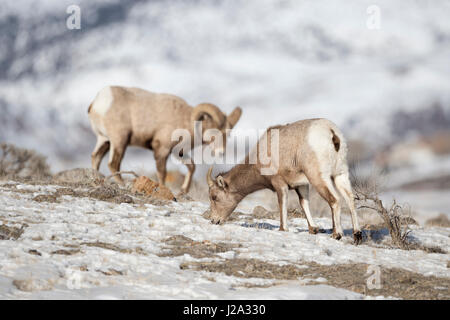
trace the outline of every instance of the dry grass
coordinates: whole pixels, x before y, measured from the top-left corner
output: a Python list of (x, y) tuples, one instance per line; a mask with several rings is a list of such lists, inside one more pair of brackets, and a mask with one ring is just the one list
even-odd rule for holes
[[(118, 204), (125, 203), (133, 203), (143, 205), (143, 204), (164, 205), (170, 201), (153, 198), (154, 197), (132, 192), (130, 189), (121, 187), (115, 183), (107, 184), (106, 182), (99, 185), (94, 185), (82, 183), (81, 184), (64, 182), (66, 183), (56, 183), (49, 181), (45, 182), (41, 181), (35, 183), (39, 185), (50, 185), (48, 184), (64, 186), (62, 188), (58, 188), (55, 192), (48, 194), (43, 194), (35, 196), (33, 200), (38, 202), (59, 203), (62, 196), (67, 196), (83, 198), (89, 198)], [(1, 188), (6, 188), (17, 193), (32, 194), (34, 191), (23, 189), (19, 189), (13, 184), (3, 184)]]
[(429, 227), (439, 227), (450, 228), (450, 220), (446, 215), (442, 213), (438, 217), (430, 219), (426, 221), (425, 225)]
[(93, 169), (87, 168), (74, 168), (76, 169), (65, 170), (58, 173), (53, 176), (52, 181), (53, 183), (72, 186), (72, 185), (83, 186), (95, 186), (102, 185), (105, 181), (105, 176), (99, 172)]
[(28, 253), (32, 255), (41, 256), (43, 255), (39, 252), (40, 251), (34, 249), (30, 249), (29, 251), (28, 249)]
[(439, 278), (431, 276), (427, 276), (401, 269), (388, 269), (380, 266), (381, 289), (371, 289), (367, 288), (368, 270), (369, 264), (360, 264), (322, 265), (312, 262), (305, 262), (301, 264), (287, 264), (281, 266), (254, 259), (227, 259), (222, 261), (202, 262), (188, 262), (180, 265), (181, 270), (190, 269), (202, 271), (223, 273), (227, 275), (242, 278), (257, 278), (283, 280), (293, 280), (308, 279), (310, 284), (323, 284), (313, 280), (320, 277), (327, 280), (326, 284), (367, 295), (376, 296), (382, 295), (408, 299), (449, 299), (450, 280), (446, 278)]
[(42, 202), (55, 203), (59, 202), (58, 198), (55, 195), (51, 194), (43, 194), (35, 196), (32, 200), (38, 202)]
[(168, 257), (181, 256), (187, 254), (195, 258), (200, 258), (217, 257), (217, 253), (221, 253), (231, 251), (236, 248), (243, 247), (239, 244), (221, 243), (213, 243), (209, 241), (205, 241), (199, 242), (191, 239), (182, 235), (175, 235), (164, 240), (163, 242), (167, 244), (167, 246), (163, 248), (162, 252), (157, 255), (163, 257)]
[(22, 225), (21, 228), (13, 227), (8, 226), (3, 224), (4, 225), (0, 225), (0, 240), (17, 240), (23, 233), (26, 226), (27, 225)]
[(50, 169), (44, 156), (38, 154), (33, 150), (26, 149), (17, 147), (11, 144), (2, 143), (0, 146), (0, 177), (12, 178), (43, 179), (47, 179), (51, 177)]
[(121, 276), (125, 274), (126, 273), (120, 270), (112, 269), (111, 268), (105, 271), (100, 270), (98, 271), (104, 275), (109, 276)]
[(62, 255), (73, 255), (79, 253), (80, 253), (80, 249), (67, 250), (63, 249), (61, 249), (51, 252), (51, 254)]
[(80, 244), (89, 247), (95, 247), (118, 252), (122, 253), (131, 254), (136, 253), (142, 255), (146, 255), (146, 253), (142, 248), (138, 247), (134, 248), (135, 249), (129, 248), (122, 248), (118, 246), (113, 244), (98, 241), (94, 242), (84, 242)]
[(26, 279), (17, 279), (13, 280), (12, 284), (20, 291), (29, 292), (47, 290), (51, 290), (54, 288), (53, 283), (53, 281), (40, 279), (30, 278)]

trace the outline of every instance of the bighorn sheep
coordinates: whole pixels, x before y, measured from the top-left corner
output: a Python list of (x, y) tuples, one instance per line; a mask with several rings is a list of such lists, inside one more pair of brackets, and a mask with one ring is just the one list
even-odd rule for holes
[[(212, 176), (212, 166), (207, 175), (212, 223), (219, 224), (226, 220), (241, 200), (249, 194), (261, 189), (269, 188), (277, 193), (280, 212), (280, 231), (287, 231), (287, 211), (288, 189), (295, 189), (302, 208), (306, 215), (310, 233), (315, 234), (320, 230), (312, 218), (309, 207), (309, 184), (311, 184), (328, 203), (332, 211), (333, 232), (332, 237), (339, 240), (343, 235), (340, 217), (340, 198), (338, 192), (342, 195), (350, 209), (352, 219), (354, 240), (357, 245), (362, 241), (362, 234), (358, 223), (346, 160), (347, 146), (341, 131), (331, 121), (324, 119), (309, 119), (282, 126), (272, 127), (267, 130), (251, 153), (246, 158), (243, 164), (239, 164), (226, 173), (220, 174), (214, 180)], [(269, 175), (263, 175), (261, 170), (264, 166), (260, 162), (260, 154), (266, 152), (270, 145), (277, 142), (272, 139), (272, 130), (278, 130), (278, 158), (277, 170)], [(255, 151), (258, 156), (253, 164), (248, 163)]]
[[(92, 167), (98, 171), (102, 159), (108, 150), (110, 151), (108, 166), (113, 174), (119, 172), (122, 159), (128, 145), (141, 147), (153, 150), (156, 162), (158, 181), (164, 185), (166, 174), (166, 161), (173, 148), (180, 141), (172, 141), (172, 132), (177, 129), (186, 129), (194, 137), (194, 125), (196, 121), (202, 121), (202, 143), (206, 143), (203, 139), (203, 131), (214, 128), (220, 130), (223, 137), (223, 146), (225, 146), (227, 129), (232, 129), (240, 118), (242, 111), (238, 106), (228, 117), (217, 106), (207, 103), (200, 104), (194, 108), (190, 106), (182, 99), (174, 95), (153, 93), (140, 89), (115, 86), (108, 86), (100, 91), (90, 106), (88, 112), (92, 127), (97, 137), (97, 142), (92, 155)], [(188, 191), (195, 168), (193, 163), (186, 164), (188, 171), (181, 189), (183, 193)], [(118, 183), (124, 183), (119, 174), (115, 178)], [(191, 141), (190, 149), (194, 146), (194, 141)]]

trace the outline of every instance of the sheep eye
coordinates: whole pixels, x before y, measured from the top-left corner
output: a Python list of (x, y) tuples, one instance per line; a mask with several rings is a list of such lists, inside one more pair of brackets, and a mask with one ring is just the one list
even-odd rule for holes
[(217, 199), (217, 197), (215, 196), (213, 196), (211, 197), (212, 201), (216, 201)]

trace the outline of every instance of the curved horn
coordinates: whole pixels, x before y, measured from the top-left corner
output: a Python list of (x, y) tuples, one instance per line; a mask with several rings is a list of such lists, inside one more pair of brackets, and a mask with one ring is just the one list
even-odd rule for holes
[(212, 104), (207, 103), (203, 103), (198, 105), (194, 108), (192, 112), (191, 119), (193, 121), (199, 121), (202, 116), (206, 114), (210, 116), (217, 124), (220, 128), (225, 124), (226, 118), (226, 117), (218, 107)]
[(233, 128), (236, 124), (240, 118), (242, 114), (242, 110), (240, 107), (236, 107), (227, 117), (227, 120), (231, 128)]
[(214, 179), (212, 177), (212, 172), (213, 168), (212, 165), (209, 169), (206, 177), (208, 186), (211, 187), (214, 185)]

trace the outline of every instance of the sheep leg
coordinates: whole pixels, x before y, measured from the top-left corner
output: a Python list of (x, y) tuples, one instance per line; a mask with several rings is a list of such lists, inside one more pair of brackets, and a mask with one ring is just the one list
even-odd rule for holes
[(102, 136), (98, 136), (97, 138), (97, 142), (93, 152), (92, 151), (91, 159), (92, 167), (93, 169), (98, 171), (100, 167), (101, 162), (104, 156), (108, 151), (109, 150), (110, 144), (107, 138)]
[[(110, 156), (108, 164), (110, 170), (112, 174), (114, 174), (120, 171), (120, 167), (125, 151), (126, 147), (126, 143), (122, 144), (115, 145), (114, 143), (111, 143), (110, 152)], [(124, 184), (124, 182), (121, 176), (119, 175), (115, 175), (114, 177), (115, 181), (119, 184)]]
[(155, 152), (155, 157), (157, 172), (158, 182), (163, 185), (165, 185), (165, 181), (167, 173), (166, 166), (166, 165), (170, 150), (166, 152), (167, 151), (163, 150), (159, 149), (159, 150)]
[(354, 200), (354, 196), (352, 192), (351, 185), (347, 174), (342, 174), (337, 176), (336, 176), (334, 180), (336, 187), (343, 197), (349, 208), (351, 212), (352, 223), (353, 227), (353, 231), (354, 241), (356, 245), (362, 242), (362, 235), (358, 220), (357, 213), (355, 207)]
[(310, 182), (315, 188), (322, 198), (326, 200), (330, 207), (332, 212), (332, 218), (333, 230), (332, 237), (337, 240), (341, 239), (343, 235), (343, 230), (341, 225), (340, 214), (341, 209), (340, 206), (340, 201), (337, 190), (335, 188), (331, 179), (331, 176), (326, 175), (322, 175), (319, 173), (314, 173), (306, 176)]
[(188, 172), (185, 178), (181, 188), (181, 193), (182, 193), (186, 194), (189, 190), (192, 179), (193, 174), (195, 170), (195, 165), (191, 163), (186, 163), (187, 169), (188, 167)]
[(287, 215), (288, 193), (288, 186), (285, 182), (280, 179), (273, 179), (275, 180), (271, 182), (277, 194), (278, 198), (279, 207), (280, 213), (280, 231), (288, 231), (287, 222)]
[(309, 185), (304, 185), (300, 186), (295, 189), (299, 199), (300, 204), (302, 208), (305, 213), (307, 220), (309, 232), (311, 234), (316, 234), (319, 232), (319, 228), (315, 223), (313, 220), (310, 210), (309, 205)]

